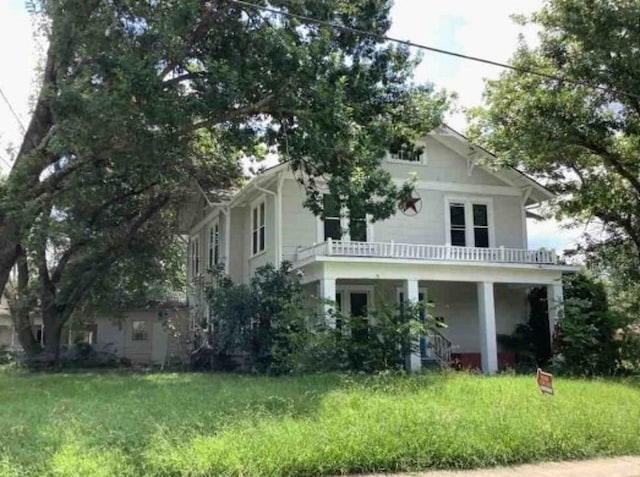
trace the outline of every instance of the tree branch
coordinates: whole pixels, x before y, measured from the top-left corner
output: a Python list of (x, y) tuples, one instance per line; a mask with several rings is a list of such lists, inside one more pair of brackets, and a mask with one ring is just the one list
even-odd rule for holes
[(170, 202), (171, 196), (169, 193), (161, 193), (155, 199), (151, 200), (147, 206), (122, 231), (120, 237), (107, 245), (100, 255), (100, 259), (96, 260), (91, 260), (85, 264), (83, 268), (80, 272), (82, 278), (80, 286), (75, 287), (71, 293), (64, 301), (64, 308), (63, 312), (64, 316), (69, 316), (95, 281), (101, 274), (106, 272), (111, 265), (116, 261), (122, 248), (127, 247), (135, 236), (139, 229), (158, 212)]
[(602, 158), (604, 162), (608, 164), (621, 176), (626, 179), (640, 196), (640, 180), (631, 172), (624, 167), (622, 157), (618, 154), (601, 145), (588, 140), (585, 136), (581, 136), (581, 145)]
[(211, 118), (198, 122), (194, 123), (190, 130), (194, 131), (203, 128), (205, 128), (247, 116), (259, 114), (269, 114), (267, 107), (275, 98), (275, 94), (271, 94), (250, 105), (222, 112)]
[(191, 29), (180, 54), (180, 58), (175, 58), (168, 61), (164, 69), (159, 73), (159, 77), (163, 79), (179, 65), (183, 57), (187, 55), (194, 43), (196, 43), (210, 28), (214, 15), (217, 10), (214, 5), (214, 2), (205, 2), (204, 6), (205, 10), (201, 18)]
[[(68, 249), (61, 256), (51, 278), (51, 282), (54, 284), (58, 284), (62, 277), (67, 265), (74, 254), (75, 254), (91, 242), (91, 239), (85, 239), (74, 242), (70, 244)], [(93, 225), (105, 210), (112, 205), (123, 202), (127, 198), (139, 195), (150, 190), (157, 185), (157, 181), (143, 188), (121, 194), (110, 199), (97, 208), (90, 219), (89, 224)]]

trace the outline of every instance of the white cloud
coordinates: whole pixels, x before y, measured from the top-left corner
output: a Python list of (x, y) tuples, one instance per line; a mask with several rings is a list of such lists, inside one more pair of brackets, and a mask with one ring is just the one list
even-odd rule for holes
[[(509, 0), (490, 0), (480, 1), (458, 0), (396, 0), (392, 11), (393, 24), (389, 35), (430, 46), (506, 63), (516, 48), (518, 37), (521, 33), (529, 44), (536, 41), (536, 30), (530, 26), (524, 28), (514, 23), (510, 17), (514, 14), (529, 14), (541, 8), (543, 0), (524, 0), (516, 2)], [(465, 108), (480, 105), (485, 78), (496, 78), (502, 70), (501, 68), (431, 52), (424, 52), (424, 58), (417, 72), (417, 80), (431, 81), (440, 87), (458, 93), (460, 107)], [(453, 113), (446, 121), (455, 128), (464, 130), (466, 125), (463, 113)]]
[[(34, 91), (35, 68), (39, 57), (35, 43), (33, 39), (31, 20), (24, 8), (12, 7), (10, 3), (0, 2), (0, 58), (0, 62), (3, 66), (0, 76), (0, 86), (24, 125), (28, 124), (30, 108), (30, 98)], [(18, 148), (22, 135), (21, 129), (4, 101), (0, 99), (0, 172), (7, 169), (5, 161), (10, 160), (5, 150), (11, 145)]]
[[(517, 45), (520, 34), (528, 44), (534, 44), (537, 40), (535, 27), (517, 25), (510, 17), (515, 14), (528, 15), (541, 8), (545, 0), (490, 0), (480, 1), (458, 0), (396, 0), (392, 11), (393, 25), (390, 32), (391, 36), (438, 48), (487, 59), (507, 64)], [(416, 73), (416, 79), (420, 81), (431, 81), (437, 86), (458, 94), (458, 106), (462, 109), (481, 105), (485, 79), (497, 78), (502, 68), (436, 53), (424, 52), (422, 61)], [(573, 247), (584, 232), (583, 228), (568, 229), (566, 223), (560, 223), (554, 220), (537, 221), (529, 220), (528, 225), (529, 248), (554, 248), (561, 250)], [(461, 111), (455, 111), (446, 118), (447, 123), (462, 132), (466, 129), (465, 114)]]

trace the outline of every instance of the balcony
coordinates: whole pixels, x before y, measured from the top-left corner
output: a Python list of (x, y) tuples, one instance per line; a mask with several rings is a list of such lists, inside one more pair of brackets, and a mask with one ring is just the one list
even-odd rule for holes
[(558, 258), (555, 250), (537, 250), (517, 249), (500, 247), (496, 248), (484, 248), (386, 242), (368, 242), (338, 241), (330, 240), (298, 249), (297, 254), (297, 263), (307, 262), (318, 257), (341, 257), (409, 260), (431, 262), (461, 262), (554, 265), (558, 264)]

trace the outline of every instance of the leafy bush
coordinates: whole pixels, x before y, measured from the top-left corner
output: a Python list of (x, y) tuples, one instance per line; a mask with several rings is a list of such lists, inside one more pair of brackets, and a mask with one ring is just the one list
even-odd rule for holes
[(338, 370), (372, 372), (391, 369), (402, 369), (406, 356), (418, 347), (419, 337), (425, 332), (425, 323), (419, 319), (426, 314), (422, 304), (405, 304), (402, 308), (383, 306), (371, 311), (366, 319), (336, 312), (332, 318), (340, 326), (330, 327), (321, 311), (323, 303), (304, 294), (298, 276), (289, 272), (290, 264), (284, 263), (279, 269), (269, 265), (259, 268), (249, 284), (235, 284), (219, 271), (214, 271), (214, 285), (207, 292), (209, 306), (212, 311), (211, 320), (210, 352), (213, 356), (214, 369), (231, 370), (247, 367), (256, 372), (279, 374), (297, 372), (314, 372)]
[(66, 349), (62, 351), (59, 362), (60, 366), (66, 368), (90, 368), (113, 367), (118, 367), (120, 363), (118, 356), (108, 347), (102, 350), (98, 350), (91, 344), (83, 342), (77, 342)]
[(249, 284), (234, 284), (230, 278), (225, 276), (219, 271), (213, 271), (215, 285), (210, 287), (207, 292), (209, 307), (214, 311), (211, 316), (212, 334), (210, 340), (216, 362), (227, 368), (233, 367), (235, 354), (247, 354), (250, 368), (261, 373), (267, 372), (278, 374), (286, 373), (292, 371), (292, 364), (287, 357), (296, 353), (297, 348), (303, 344), (299, 336), (307, 327), (307, 316), (302, 287), (298, 278), (289, 273), (290, 264), (285, 262), (279, 269), (270, 264), (258, 269)]
[(530, 312), (528, 323), (519, 324), (511, 335), (498, 335), (498, 341), (504, 350), (514, 353), (516, 362), (516, 371), (525, 372), (530, 372), (538, 367), (545, 367), (551, 358), (551, 340), (549, 331), (547, 295), (546, 287), (536, 287), (529, 292), (528, 299)]
[(615, 336), (617, 330), (623, 326), (624, 318), (609, 307), (606, 290), (603, 284), (584, 274), (571, 274), (564, 277), (565, 296), (564, 315), (560, 321), (556, 333), (553, 365), (557, 372), (577, 376), (608, 375), (615, 374), (619, 368), (621, 357), (621, 342)]

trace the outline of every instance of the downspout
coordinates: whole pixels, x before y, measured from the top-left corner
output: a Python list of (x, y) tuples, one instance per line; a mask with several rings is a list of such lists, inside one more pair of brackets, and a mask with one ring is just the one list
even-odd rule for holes
[(522, 224), (523, 244), (525, 249), (528, 249), (528, 236), (526, 211), (526, 204), (532, 192), (532, 187), (528, 187), (522, 191), (525, 193), (521, 196), (521, 202)]
[(282, 183), (282, 175), (278, 175), (277, 192), (274, 192), (254, 184), (255, 189), (259, 191), (270, 195), (274, 197), (275, 213), (275, 234), (274, 232), (275, 240), (275, 266), (280, 267), (282, 255), (281, 240), (281, 225), (282, 219), (281, 215), (282, 209), (281, 191)]
[(222, 211), (225, 216), (225, 238), (224, 242), (225, 262), (224, 264), (225, 274), (229, 276), (230, 270), (230, 249), (231, 231), (231, 227), (230, 208), (231, 207), (227, 206), (222, 209)]

